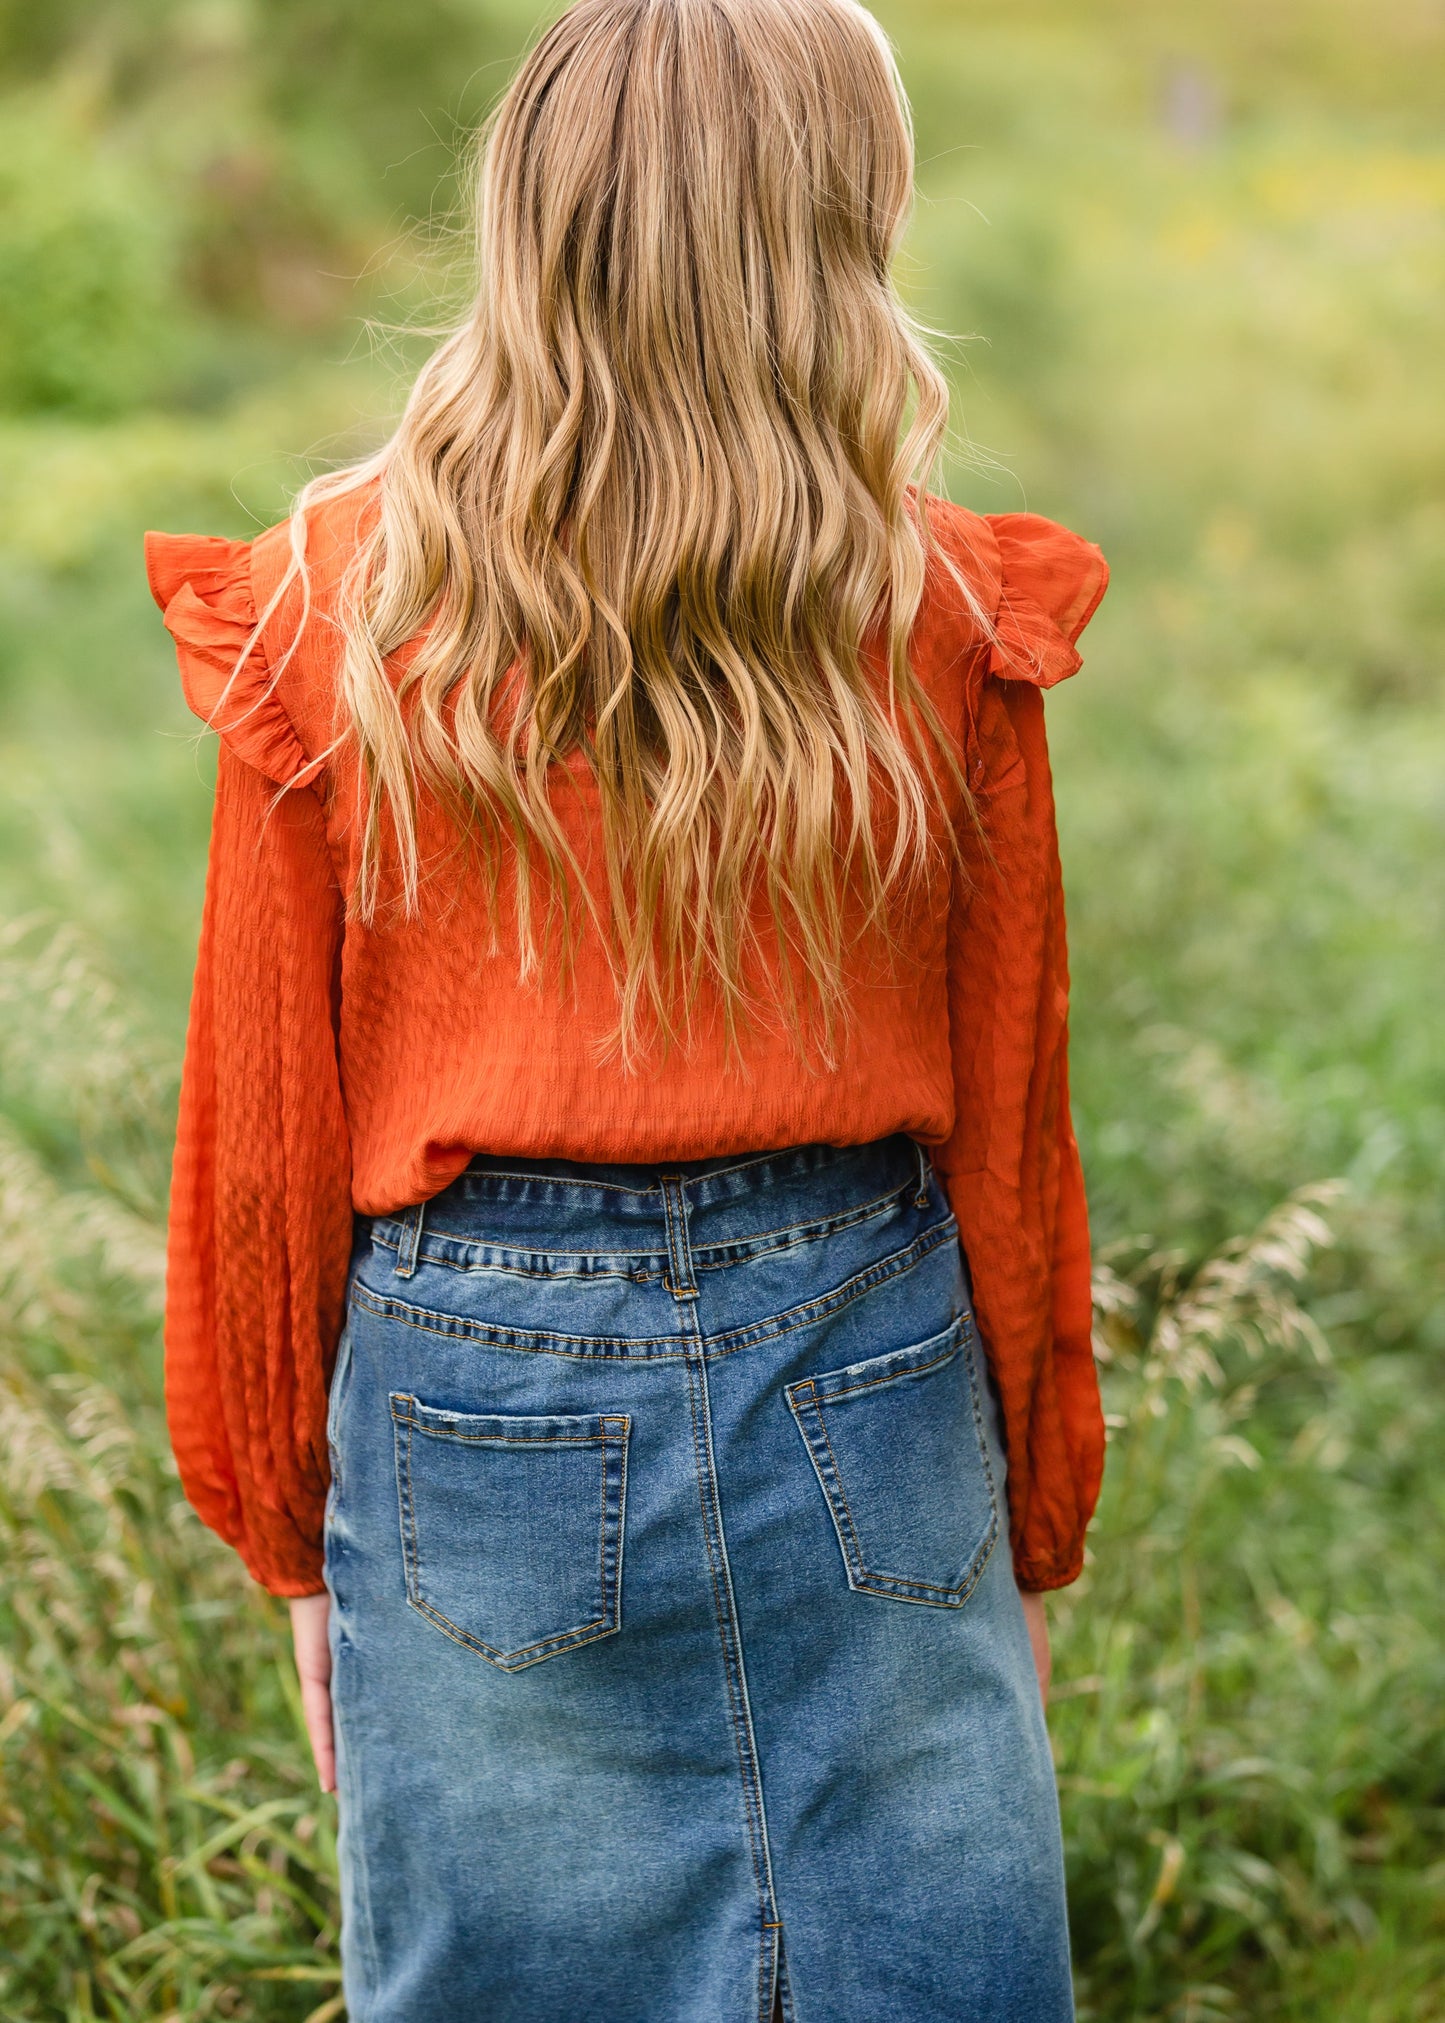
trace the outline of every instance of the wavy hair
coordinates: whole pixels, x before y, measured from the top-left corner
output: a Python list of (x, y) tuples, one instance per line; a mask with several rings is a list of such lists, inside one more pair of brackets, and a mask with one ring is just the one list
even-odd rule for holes
[[(908, 109), (884, 33), (854, 0), (578, 0), (536, 42), (481, 135), (475, 198), (481, 288), (468, 313), (421, 371), (393, 437), (373, 459), (308, 485), (297, 510), (372, 478), (379, 498), (343, 588), (339, 704), (361, 760), (363, 847), (355, 905), (374, 922), (389, 878), (404, 909), (419, 901), (418, 794), (430, 789), (480, 842), (495, 896), (503, 850), (516, 847), (516, 924), (524, 975), (539, 963), (537, 879), (582, 897), (613, 961), (624, 1055), (644, 1028), (671, 1036), (709, 986), (731, 1033), (758, 1009), (754, 960), (771, 921), (769, 972), (795, 1017), (798, 973), (814, 987), (830, 1031), (858, 922), (886, 925), (892, 893), (928, 862), (935, 751), (963, 786), (907, 658), (929, 550), (924, 488), (947, 426), (947, 388), (891, 282), (891, 261), (912, 200), (913, 145)], [(602, 839), (600, 890), (581, 874), (553, 801), (560, 765), (580, 758), (597, 783)]]

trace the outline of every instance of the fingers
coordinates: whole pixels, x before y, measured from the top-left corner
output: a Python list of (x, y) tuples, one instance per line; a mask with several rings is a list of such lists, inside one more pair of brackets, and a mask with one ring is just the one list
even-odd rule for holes
[(293, 1599), (290, 1605), (294, 1648), (304, 1720), (321, 1788), (326, 1792), (336, 1791), (334, 1733), (330, 1689), (331, 1661), (328, 1632), (330, 1597), (324, 1593)]
[(336, 1790), (334, 1741), (329, 1683), (317, 1679), (301, 1679), (302, 1703), (307, 1732), (321, 1788), (325, 1792), (330, 1793)]

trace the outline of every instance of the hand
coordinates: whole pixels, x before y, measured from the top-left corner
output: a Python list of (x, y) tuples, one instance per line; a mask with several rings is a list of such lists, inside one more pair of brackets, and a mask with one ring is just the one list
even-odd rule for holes
[(1025, 1592), (1021, 1596), (1042, 1703), (1046, 1708), (1051, 1674), (1051, 1650), (1043, 1593)]
[(330, 1594), (323, 1592), (289, 1600), (294, 1649), (306, 1729), (322, 1790), (330, 1793), (336, 1790), (335, 1757), (330, 1689), (331, 1661), (328, 1633)]

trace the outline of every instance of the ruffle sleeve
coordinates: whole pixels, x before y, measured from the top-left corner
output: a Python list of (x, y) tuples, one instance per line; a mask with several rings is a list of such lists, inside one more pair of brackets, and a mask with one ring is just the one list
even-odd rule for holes
[(957, 883), (949, 933), (950, 1032), (955, 1084), (955, 1128), (937, 1154), (971, 1271), (975, 1311), (1003, 1409), (1013, 1561), (1021, 1588), (1059, 1588), (1078, 1576), (1103, 1470), (1104, 1427), (1092, 1350), (1089, 1228), (1084, 1180), (1070, 1113), (1068, 1066), (1069, 975), (1064, 900), (1042, 691), (1075, 673), (1082, 662), (1075, 643), (1104, 593), (1109, 571), (1097, 547), (1062, 526), (1028, 513), (959, 521), (954, 553), (971, 565), (978, 602), (993, 615), (993, 635), (971, 655), (965, 736), (974, 819), (960, 830), (964, 873)]
[(250, 543), (222, 538), (150, 532), (145, 536), (145, 562), (150, 587), (177, 649), (183, 691), (190, 709), (239, 757), (279, 788), (308, 785), (321, 771), (325, 758), (310, 758), (279, 696), (261, 633), (250, 568)]
[(337, 1048), (345, 906), (332, 859), (323, 796), (303, 788), (318, 774), (276, 689), (258, 621), (249, 543), (151, 533), (145, 543), (148, 579), (177, 647), (185, 694), (192, 710), (220, 734), (208, 877), (181, 1089), (171, 1190), (165, 1331), (166, 1401), (172, 1444), (184, 1489), (203, 1519), (238, 1550), (255, 1577), (280, 1596), (322, 1590), (322, 1527), (328, 1476), (325, 1420), (328, 1380), (342, 1324), (352, 1232), (350, 1141)]
[(1076, 673), (1082, 663), (1075, 644), (1108, 588), (1109, 569), (1099, 548), (1063, 526), (1033, 513), (989, 515), (986, 522), (997, 544), (999, 591), (987, 671), (1002, 679), (1021, 680), (1046, 689)]

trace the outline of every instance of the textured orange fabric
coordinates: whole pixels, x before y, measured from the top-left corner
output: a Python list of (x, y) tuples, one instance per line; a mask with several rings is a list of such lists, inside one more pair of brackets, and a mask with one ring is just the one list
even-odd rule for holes
[[(278, 1595), (318, 1590), (326, 1481), (325, 1396), (344, 1306), (353, 1214), (389, 1213), (440, 1191), (477, 1152), (606, 1161), (672, 1161), (815, 1142), (860, 1143), (903, 1131), (930, 1145), (959, 1219), (982, 1334), (1004, 1405), (1014, 1563), (1025, 1588), (1057, 1587), (1076, 1577), (1102, 1471), (1103, 1430), (1090, 1346), (1089, 1231), (1066, 1086), (1067, 973), (1062, 894), (1041, 691), (1078, 669), (1075, 641), (1104, 592), (1108, 569), (1091, 543), (1033, 514), (978, 517), (938, 500), (929, 507), (938, 542), (995, 617), (995, 639), (985, 641), (936, 556), (913, 639), (912, 663), (960, 750), (981, 823), (953, 810), (967, 872), (942, 852), (893, 925), (901, 954), (860, 933), (849, 958), (850, 1019), (830, 1067), (802, 1063), (782, 1022), (760, 1024), (731, 1056), (706, 1005), (691, 1039), (630, 1072), (603, 1056), (615, 1002), (601, 947), (584, 931), (569, 975), (519, 980), (505, 870), (495, 913), (438, 808), (424, 797), (418, 819), (425, 875), (418, 913), (369, 928), (347, 915), (358, 867), (356, 760), (336, 739), (334, 597), (367, 494), (313, 514), (306, 538), (313, 593), (306, 624), (295, 586), (277, 600), (290, 546), (284, 525), (246, 543), (157, 533), (147, 537), (148, 578), (177, 644), (188, 703), (222, 735), (209, 874), (183, 1084), (171, 1209), (166, 1398), (183, 1484), (201, 1514)], [(585, 871), (596, 862), (596, 789), (579, 764), (559, 783), (558, 808)]]

